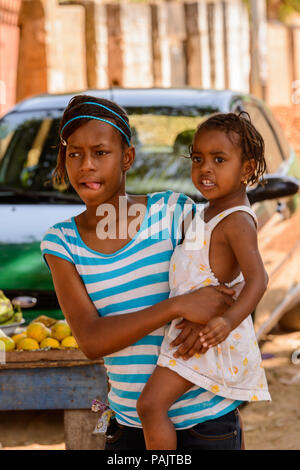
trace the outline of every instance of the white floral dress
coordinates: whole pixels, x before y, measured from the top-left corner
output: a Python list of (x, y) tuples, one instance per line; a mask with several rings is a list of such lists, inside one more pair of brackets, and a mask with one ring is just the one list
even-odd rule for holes
[[(256, 338), (251, 315), (249, 315), (222, 343), (209, 349), (205, 354), (196, 354), (186, 361), (181, 358), (174, 358), (173, 354), (176, 348), (171, 348), (170, 343), (181, 333), (175, 326), (179, 320), (173, 320), (171, 324), (167, 329), (161, 348), (161, 352), (157, 364), (169, 368), (194, 384), (221, 396), (232, 399), (249, 401), (266, 400), (271, 400), (264, 371), (261, 364), (261, 356)], [(246, 211), (256, 220), (255, 213), (247, 206), (236, 206), (226, 210), (212, 218), (209, 222), (205, 223), (202, 218), (202, 210), (197, 212), (193, 222), (188, 228), (184, 242), (176, 247), (171, 259), (169, 278), (171, 292), (170, 297), (177, 296), (208, 285), (215, 286), (220, 284), (209, 265), (209, 250), (211, 234), (216, 225), (225, 217), (235, 211)], [(243, 280), (242, 272), (236, 279), (226, 285), (230, 287)]]

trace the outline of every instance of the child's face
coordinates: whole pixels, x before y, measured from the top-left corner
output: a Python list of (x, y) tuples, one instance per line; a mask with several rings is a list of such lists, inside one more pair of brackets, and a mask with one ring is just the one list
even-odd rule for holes
[(244, 179), (249, 177), (252, 173), (252, 164), (248, 161), (242, 162), (241, 149), (239, 145), (239, 137), (236, 133), (232, 132), (230, 137), (224, 132), (217, 130), (211, 130), (203, 129), (194, 136), (192, 155), (192, 181), (197, 188), (207, 200), (216, 200), (230, 195), (239, 194), (245, 190)]
[(134, 158), (134, 151), (132, 147), (123, 151), (119, 132), (107, 123), (90, 120), (71, 134), (67, 140), (66, 159), (66, 168), (70, 182), (75, 190), (86, 205), (98, 205), (107, 201), (111, 201), (125, 192), (125, 173), (130, 167)]

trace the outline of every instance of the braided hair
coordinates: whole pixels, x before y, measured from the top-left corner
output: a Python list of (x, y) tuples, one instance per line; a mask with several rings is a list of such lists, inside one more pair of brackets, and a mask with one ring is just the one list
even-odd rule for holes
[(236, 141), (234, 142), (230, 134), (233, 132), (239, 135), (239, 145), (241, 149), (241, 155), (243, 161), (254, 159), (256, 163), (255, 171), (248, 181), (249, 184), (254, 184), (258, 182), (266, 170), (266, 164), (264, 156), (265, 152), (265, 146), (264, 141), (261, 135), (252, 123), (249, 114), (243, 111), (238, 114), (230, 113), (218, 113), (213, 115), (199, 125), (196, 131), (196, 135), (201, 131), (205, 129), (210, 130), (219, 130), (225, 133), (234, 145), (236, 145)]
[[(56, 166), (52, 178), (52, 182), (56, 185), (65, 185), (67, 181), (66, 162), (66, 144), (68, 137), (80, 127), (88, 122), (91, 118), (83, 118), (75, 119), (65, 127), (64, 127), (67, 122), (81, 115), (88, 115), (93, 116), (107, 120), (117, 125), (124, 133), (119, 132), (122, 148), (124, 150), (131, 138), (131, 131), (128, 116), (125, 110), (115, 102), (106, 99), (93, 97), (88, 95), (75, 95), (70, 101), (63, 114), (59, 127), (60, 139), (58, 155)], [(86, 102), (99, 104), (103, 106), (97, 106)]]

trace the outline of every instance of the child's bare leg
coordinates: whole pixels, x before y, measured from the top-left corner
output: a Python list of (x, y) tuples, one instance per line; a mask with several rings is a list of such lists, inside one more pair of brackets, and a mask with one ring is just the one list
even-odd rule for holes
[(177, 447), (177, 440), (175, 428), (168, 416), (168, 411), (171, 406), (179, 397), (194, 385), (173, 371), (165, 367), (157, 366), (145, 386), (142, 393), (139, 398), (137, 404), (137, 411), (142, 423), (146, 446), (147, 450), (175, 450)]

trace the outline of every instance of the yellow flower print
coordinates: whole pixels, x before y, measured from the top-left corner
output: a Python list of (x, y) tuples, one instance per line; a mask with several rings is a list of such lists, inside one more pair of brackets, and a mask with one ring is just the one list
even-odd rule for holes
[(245, 366), (249, 363), (248, 362), (247, 356), (243, 361), (243, 365)]
[(207, 244), (206, 240), (204, 240), (203, 245), (204, 246), (206, 246), (206, 242)]
[(201, 271), (205, 271), (206, 270), (206, 266), (202, 264), (199, 265), (199, 270)]
[(258, 401), (258, 397), (255, 395), (254, 394), (251, 398), (251, 401)]
[(211, 387), (211, 389), (212, 393), (217, 394), (219, 391), (219, 386), (217, 385), (215, 385)]
[(221, 219), (223, 216), (224, 218), (224, 215), (226, 214), (223, 213), (219, 214), (218, 219)]
[(203, 285), (205, 285), (206, 286), (211, 284), (212, 280), (209, 278), (208, 278), (203, 281)]
[[(235, 366), (233, 366), (233, 372), (235, 374), (239, 373), (238, 372), (238, 368)], [(229, 370), (232, 375), (232, 370), (230, 367)]]
[(230, 345), (230, 350), (234, 350), (236, 348), (232, 345)]
[(220, 346), (218, 346), (217, 349), (218, 354), (220, 355), (222, 352), (222, 350)]
[(264, 386), (263, 383), (260, 383), (259, 386), (261, 388), (265, 387)]
[(199, 353), (195, 353), (194, 356), (196, 358), (198, 358), (202, 355)]
[(242, 336), (238, 333), (234, 334), (234, 336), (235, 339), (240, 339), (241, 337)]
[(195, 365), (193, 368), (195, 371), (199, 371), (199, 367)]
[(169, 361), (169, 365), (173, 367), (176, 365), (176, 360), (172, 359)]
[(172, 266), (173, 271), (174, 273), (176, 269), (176, 265), (174, 262)]

